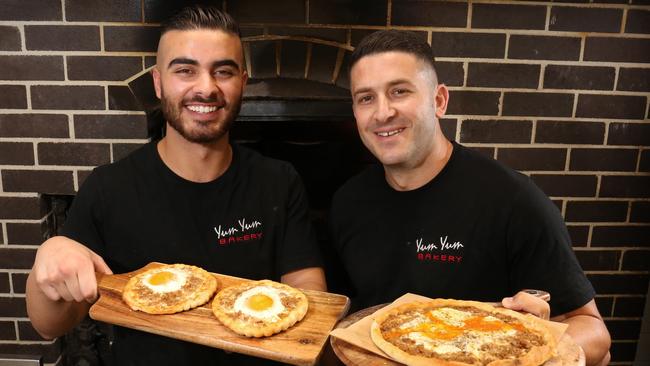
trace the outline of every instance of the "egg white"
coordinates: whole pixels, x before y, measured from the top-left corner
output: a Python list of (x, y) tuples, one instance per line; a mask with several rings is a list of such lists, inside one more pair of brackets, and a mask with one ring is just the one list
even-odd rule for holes
[[(278, 315), (283, 312), (285, 308), (281, 300), (277, 289), (267, 286), (258, 286), (243, 292), (236, 300), (234, 304), (234, 310), (239, 311), (249, 316), (266, 321), (274, 322), (280, 320)], [(260, 311), (252, 309), (247, 306), (247, 302), (250, 297), (258, 294), (265, 295), (272, 299), (273, 303), (269, 308)]]
[(174, 278), (167, 282), (162, 284), (156, 285), (151, 284), (149, 281), (151, 277), (160, 272), (153, 272), (145, 276), (143, 276), (142, 281), (143, 284), (154, 292), (159, 293), (167, 293), (176, 291), (182, 288), (185, 284), (187, 280), (187, 273), (180, 269), (176, 268), (166, 268), (165, 271), (170, 272), (174, 274)]

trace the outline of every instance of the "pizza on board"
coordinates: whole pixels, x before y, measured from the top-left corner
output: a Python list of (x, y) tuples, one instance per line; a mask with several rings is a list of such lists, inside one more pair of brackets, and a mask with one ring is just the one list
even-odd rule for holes
[(301, 291), (284, 284), (268, 280), (260, 280), (241, 284), (223, 289), (215, 297), (212, 304), (212, 310), (219, 321), (236, 333), (249, 337), (256, 337), (269, 336), (287, 329), (303, 319), (308, 309), (308, 299)]
[(556, 340), (547, 328), (536, 318), (502, 308), (497, 308), (481, 302), (444, 299), (435, 299), (430, 301), (406, 303), (389, 310), (375, 318), (371, 326), (371, 338), (378, 347), (392, 358), (408, 365), (436, 365), (463, 366), (467, 365), (516, 366), (540, 365), (553, 356), (556, 349)]
[(202, 305), (208, 302), (217, 288), (217, 280), (213, 275), (201, 268), (194, 266), (182, 264), (171, 264), (147, 270), (130, 278), (124, 289), (122, 297), (131, 309), (151, 314), (171, 314), (188, 310)]

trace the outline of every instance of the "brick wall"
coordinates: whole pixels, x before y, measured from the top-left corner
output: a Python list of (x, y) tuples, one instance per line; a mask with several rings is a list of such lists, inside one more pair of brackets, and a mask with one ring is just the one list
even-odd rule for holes
[[(242, 23), (253, 77), (300, 77), (346, 86), (345, 57), (365, 34), (388, 27), (414, 30), (433, 44), (441, 78), (452, 89), (449, 113), (442, 123), (446, 134), (527, 174), (553, 199), (566, 219), (578, 259), (598, 292), (597, 302), (614, 340), (612, 347), (613, 364), (630, 364), (634, 359), (648, 287), (650, 267), (650, 131), (648, 99), (650, 90), (650, 2), (641, 0), (569, 1), (528, 1), (287, 0), (270, 3), (263, 0), (217, 1)], [(29, 325), (24, 306), (24, 283), (39, 244), (54, 230), (62, 200), (50, 195), (73, 195), (92, 167), (117, 160), (147, 139), (147, 119), (127, 86), (154, 61), (159, 21), (177, 6), (162, 0), (3, 0), (0, 7), (0, 353), (39, 353), (51, 364), (58, 360), (60, 342), (43, 342)], [(258, 61), (266, 57), (286, 65), (306, 54), (296, 73)], [(272, 44), (279, 57), (260, 44)]]

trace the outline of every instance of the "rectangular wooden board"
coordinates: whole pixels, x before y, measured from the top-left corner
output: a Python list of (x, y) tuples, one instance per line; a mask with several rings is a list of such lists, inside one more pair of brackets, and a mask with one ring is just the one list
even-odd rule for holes
[[(99, 281), (99, 300), (90, 308), (90, 316), (95, 320), (213, 347), (225, 350), (296, 365), (314, 365), (327, 341), (329, 333), (349, 309), (349, 300), (346, 296), (324, 292), (309, 290), (303, 290), (309, 301), (309, 309), (303, 320), (287, 330), (269, 337), (257, 338), (250, 338), (236, 334), (221, 324), (212, 313), (211, 301), (200, 307), (185, 312), (168, 315), (154, 315), (132, 310), (122, 300), (122, 291), (130, 277), (145, 270), (161, 266), (161, 263), (151, 263), (141, 269), (130, 273), (103, 276)], [(241, 278), (213, 273), (219, 282), (217, 291), (229, 286), (249, 281)]]

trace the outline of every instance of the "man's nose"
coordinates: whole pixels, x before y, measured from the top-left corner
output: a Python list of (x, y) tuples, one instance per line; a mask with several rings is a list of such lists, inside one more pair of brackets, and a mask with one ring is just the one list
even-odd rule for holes
[(212, 75), (208, 73), (204, 73), (199, 77), (195, 86), (195, 90), (197, 93), (205, 98), (216, 96), (220, 91), (220, 89), (217, 80)]
[(379, 97), (376, 110), (375, 117), (378, 122), (387, 122), (391, 120), (396, 115), (396, 111), (391, 102), (388, 98), (384, 97)]

